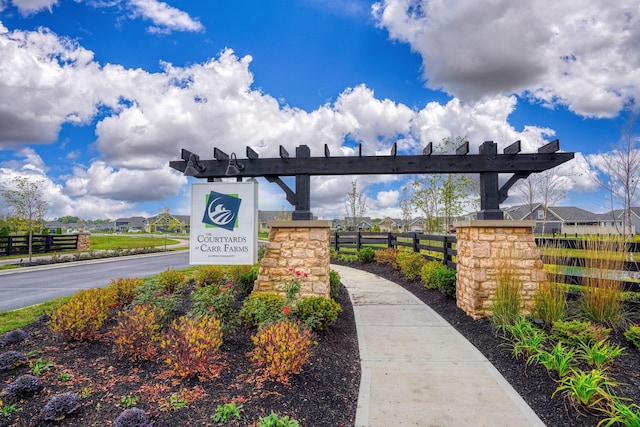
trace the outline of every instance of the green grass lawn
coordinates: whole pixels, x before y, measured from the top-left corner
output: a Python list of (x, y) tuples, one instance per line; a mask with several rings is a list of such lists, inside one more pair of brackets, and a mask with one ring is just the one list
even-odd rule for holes
[[(126, 249), (165, 246), (165, 237), (163, 236), (154, 237), (148, 236), (134, 236), (112, 235), (106, 235), (102, 236), (90, 236), (90, 250), (105, 250)], [(166, 245), (171, 245), (179, 243), (181, 241), (169, 238), (168, 238), (166, 240)]]

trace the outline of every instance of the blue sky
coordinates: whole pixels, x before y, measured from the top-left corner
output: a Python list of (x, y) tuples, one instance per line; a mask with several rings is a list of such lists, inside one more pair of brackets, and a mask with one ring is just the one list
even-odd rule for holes
[[(501, 148), (520, 138), (527, 153), (558, 137), (563, 151), (576, 151), (576, 160), (553, 171), (568, 196), (558, 202), (604, 213), (612, 207), (605, 192), (589, 177), (598, 176), (606, 184), (602, 160), (619, 140), (626, 107), (638, 99), (640, 88), (640, 7), (636, 1), (620, 1), (613, 4), (585, 0), (579, 9), (566, 2), (539, 0), (525, 3), (509, 1), (313, 0), (157, 1), (153, 0), (0, 0), (0, 186), (8, 187), (16, 175), (42, 180), (49, 204), (48, 218), (71, 215), (87, 219), (155, 214), (165, 205), (178, 214), (189, 214), (189, 184), (193, 182), (167, 166), (185, 148), (211, 159), (213, 146), (242, 157), (248, 145), (265, 157), (275, 157), (280, 144), (293, 154), (296, 145), (307, 144), (318, 157), (326, 143), (336, 155), (351, 155), (353, 142), (362, 143), (364, 155), (387, 154), (393, 142), (399, 142), (399, 154), (417, 154), (427, 142), (466, 136), (474, 153), (484, 140), (494, 140)], [(399, 216), (400, 189), (411, 177), (397, 176), (316, 177), (312, 181), (312, 211), (321, 218), (342, 217), (348, 184), (355, 178), (367, 196), (367, 216)], [(290, 208), (278, 186), (260, 180), (260, 209)], [(520, 204), (514, 192), (505, 204)], [(0, 203), (0, 214), (8, 212)]]

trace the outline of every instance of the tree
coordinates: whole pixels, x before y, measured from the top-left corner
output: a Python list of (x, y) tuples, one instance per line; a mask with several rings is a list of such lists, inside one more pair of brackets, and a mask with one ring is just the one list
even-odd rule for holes
[(635, 200), (637, 188), (640, 183), (640, 136), (638, 132), (638, 121), (640, 114), (640, 106), (631, 103), (626, 110), (626, 117), (620, 132), (621, 136), (618, 142), (612, 145), (612, 150), (608, 153), (600, 155), (595, 162), (598, 169), (608, 178), (604, 181), (591, 173), (592, 180), (610, 194), (612, 212), (615, 204), (622, 205), (623, 217), (623, 227), (622, 234), (623, 238), (632, 234), (633, 229), (631, 208)]
[[(419, 177), (412, 182), (412, 190), (411, 203), (423, 213), (426, 222), (427, 232), (433, 232), (443, 227), (442, 220), (448, 225), (452, 223), (454, 218), (462, 214), (465, 206), (472, 204), (469, 195), (478, 192), (474, 188), (475, 181), (468, 175), (460, 174), (430, 174)], [(440, 153), (445, 153), (449, 147), (465, 142), (464, 138), (456, 138), (456, 142), (449, 139), (444, 139), (442, 144), (437, 149)]]
[(165, 206), (160, 208), (154, 224), (156, 231), (182, 231), (183, 223), (172, 215), (169, 207)]
[(20, 228), (26, 229), (28, 236), (28, 249), (29, 263), (32, 259), (32, 249), (33, 235), (34, 231), (40, 229), (43, 223), (43, 218), (49, 204), (43, 199), (42, 192), (42, 187), (45, 181), (33, 181), (26, 177), (14, 177), (13, 182), (15, 188), (2, 190), (1, 193), (7, 204), (13, 211), (15, 219)]
[(358, 221), (363, 217), (366, 211), (366, 202), (364, 192), (358, 190), (358, 181), (354, 179), (351, 183), (351, 189), (347, 194), (347, 198), (345, 202), (345, 210), (346, 216), (345, 221), (347, 226), (350, 223), (354, 230), (356, 229)]
[(529, 207), (529, 212), (533, 211), (536, 204), (540, 204), (543, 208), (542, 229), (544, 235), (548, 214), (548, 208), (556, 205), (567, 196), (567, 177), (558, 175), (552, 169), (531, 175), (526, 179), (521, 181), (516, 188), (518, 194)]
[(408, 231), (409, 224), (414, 214), (414, 209), (413, 205), (409, 196), (404, 191), (403, 196), (399, 202), (399, 206), (401, 210), (401, 218), (403, 221), (403, 231)]

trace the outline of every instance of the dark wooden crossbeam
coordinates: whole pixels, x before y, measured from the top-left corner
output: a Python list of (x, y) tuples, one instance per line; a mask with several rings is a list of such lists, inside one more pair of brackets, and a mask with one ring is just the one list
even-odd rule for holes
[[(468, 142), (457, 148), (455, 155), (432, 154), (432, 143), (427, 144), (421, 155), (397, 155), (397, 144), (393, 144), (390, 156), (363, 156), (361, 143), (358, 147), (358, 156), (332, 157), (327, 146), (324, 147), (324, 157), (311, 157), (309, 148), (305, 145), (296, 147), (295, 157), (291, 157), (283, 146), (279, 146), (279, 158), (262, 158), (248, 146), (245, 159), (237, 159), (234, 153), (230, 156), (218, 149), (214, 149), (214, 159), (202, 160), (199, 156), (184, 149), (180, 152), (182, 160), (171, 161), (169, 166), (187, 175), (212, 181), (235, 176), (239, 181), (243, 178), (263, 177), (282, 188), (289, 202), (295, 206), (294, 220), (311, 219), (310, 202), (310, 177), (326, 175), (421, 174), (478, 173), (480, 177), (480, 195), (481, 209), (477, 219), (503, 219), (499, 206), (508, 196), (508, 190), (520, 179), (526, 178), (531, 174), (551, 169), (574, 158), (574, 152), (559, 152), (559, 141), (555, 140), (538, 149), (537, 153), (520, 153), (520, 141), (515, 142), (504, 149), (503, 154), (497, 154), (497, 144), (486, 140), (479, 148), (479, 154), (469, 154)], [(498, 173), (513, 173), (510, 179), (499, 188)], [(295, 176), (295, 192), (279, 177)]]
[[(552, 153), (524, 153), (512, 155), (498, 154), (437, 155), (365, 156), (341, 157), (277, 158), (266, 158), (238, 159), (244, 166), (242, 177), (258, 177), (267, 175), (294, 176), (298, 174), (321, 175), (346, 175), (445, 173), (480, 173), (487, 172), (506, 173), (525, 172), (536, 173), (552, 168), (573, 159), (575, 153), (563, 152)], [(211, 177), (222, 178), (227, 177), (226, 173), (228, 160), (197, 160), (205, 168), (194, 177), (205, 178)], [(181, 172), (185, 171), (187, 161), (177, 160), (169, 163), (171, 167)]]

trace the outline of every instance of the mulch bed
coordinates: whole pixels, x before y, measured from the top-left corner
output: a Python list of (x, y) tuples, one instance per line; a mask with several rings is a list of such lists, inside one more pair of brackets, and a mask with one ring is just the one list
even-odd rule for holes
[[(419, 280), (413, 281), (408, 280), (399, 272), (387, 264), (357, 262), (345, 265), (370, 272), (398, 284), (411, 292), (437, 312), (473, 344), (497, 369), (532, 408), (548, 427), (594, 427), (604, 418), (578, 411), (559, 392), (555, 397), (551, 397), (557, 386), (556, 382), (550, 377), (545, 368), (540, 365), (532, 364), (527, 366), (523, 360), (515, 360), (505, 346), (506, 341), (495, 333), (495, 329), (489, 320), (474, 320), (457, 307), (454, 300), (446, 297), (438, 291), (425, 288)], [(627, 341), (621, 331), (613, 331), (610, 338), (611, 342), (627, 348), (624, 354), (617, 359), (610, 371), (610, 375), (622, 384), (616, 388), (616, 395), (632, 399), (636, 404), (640, 404), (640, 352)]]
[[(355, 417), (360, 380), (360, 369), (357, 337), (353, 312), (347, 292), (343, 287), (337, 300), (343, 309), (337, 321), (326, 330), (315, 334), (316, 345), (301, 374), (292, 377), (289, 385), (268, 381), (260, 381), (256, 366), (247, 355), (253, 348), (250, 337), (254, 330), (242, 326), (235, 334), (226, 338), (222, 348), (225, 367), (219, 377), (203, 383), (196, 379), (182, 381), (164, 377), (165, 367), (161, 361), (133, 363), (117, 357), (107, 336), (98, 341), (86, 343), (67, 343), (51, 332), (42, 320), (23, 329), (33, 337), (29, 340), (0, 349), (0, 353), (9, 350), (17, 350), (22, 352), (43, 351), (34, 358), (50, 359), (56, 365), (42, 374), (43, 390), (32, 397), (16, 402), (23, 409), (7, 418), (0, 416), (0, 426), (109, 426), (124, 409), (120, 403), (121, 397), (130, 395), (140, 397), (136, 407), (146, 410), (154, 427), (201, 426), (218, 426), (211, 418), (218, 405), (233, 402), (243, 405), (241, 420), (228, 422), (226, 426), (251, 426), (261, 417), (269, 416), (271, 411), (297, 419), (301, 426), (353, 426)], [(40, 411), (52, 396), (63, 392), (82, 393), (88, 394), (82, 400), (78, 410), (63, 420), (55, 423), (45, 422), (40, 419)], [(9, 371), (0, 371), (0, 387), (4, 388), (9, 382), (30, 370), (24, 365)], [(166, 409), (174, 392), (187, 397), (190, 406), (180, 409)], [(70, 373), (70, 381), (61, 381), (57, 379), (61, 372)]]

